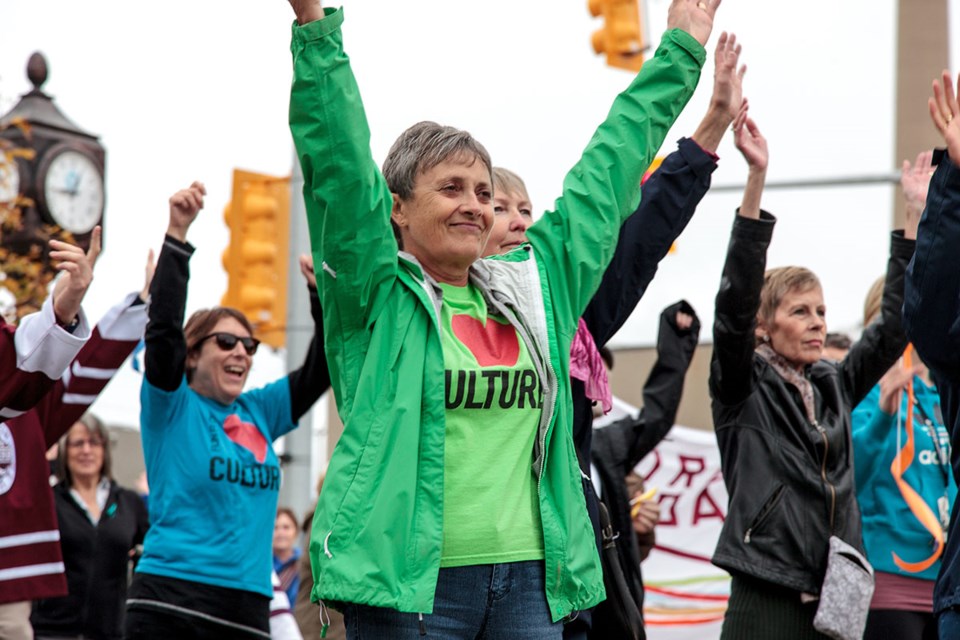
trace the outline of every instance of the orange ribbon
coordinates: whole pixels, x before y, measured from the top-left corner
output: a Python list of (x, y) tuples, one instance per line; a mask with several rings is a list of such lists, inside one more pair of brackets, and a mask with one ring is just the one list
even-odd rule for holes
[[(908, 408), (905, 427), (907, 434), (907, 441), (894, 459), (890, 469), (896, 483), (910, 510), (921, 524), (927, 529), (937, 542), (937, 547), (933, 554), (926, 559), (918, 562), (906, 562), (899, 557), (896, 552), (892, 552), (894, 562), (901, 570), (911, 573), (919, 573), (933, 565), (941, 557), (945, 544), (944, 533), (938, 517), (918, 493), (903, 480), (903, 475), (913, 462), (915, 451), (915, 442), (913, 425), (914, 404), (915, 400), (912, 376), (907, 387), (908, 399)], [(912, 369), (912, 344), (908, 344), (903, 356), (903, 367)]]

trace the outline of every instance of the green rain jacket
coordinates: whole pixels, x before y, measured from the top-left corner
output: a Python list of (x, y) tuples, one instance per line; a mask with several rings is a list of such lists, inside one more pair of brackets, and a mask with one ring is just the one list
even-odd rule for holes
[[(310, 550), (314, 579), (313, 599), (364, 604), (410, 612), (431, 613), (442, 551), (445, 423), (445, 376), (439, 324), (441, 291), (411, 255), (399, 251), (390, 226), (392, 196), (370, 152), (369, 130), (357, 85), (342, 45), (342, 10), (328, 10), (325, 19), (292, 28), (294, 75), (290, 107), (290, 124), (304, 176), (304, 195), (324, 317), (326, 353), (344, 432), (332, 456), (314, 519)], [(602, 571), (586, 509), (572, 437), (568, 354), (579, 318), (597, 287), (614, 251), (621, 223), (638, 206), (640, 178), (697, 84), (706, 53), (688, 33), (672, 29), (628, 89), (618, 97), (574, 168), (567, 174), (557, 206), (528, 231), (529, 244), (504, 256), (478, 261), (469, 274), (490, 307), (513, 323), (534, 359), (544, 392), (542, 417), (531, 461), (537, 477), (546, 566), (546, 595), (554, 622), (604, 599)]]

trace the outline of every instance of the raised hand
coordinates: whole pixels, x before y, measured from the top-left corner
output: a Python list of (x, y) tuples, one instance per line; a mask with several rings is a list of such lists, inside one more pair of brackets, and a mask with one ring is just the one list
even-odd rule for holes
[(900, 182), (906, 202), (906, 222), (904, 232), (905, 237), (909, 239), (915, 239), (918, 226), (926, 201), (930, 180), (934, 171), (932, 163), (932, 150), (919, 153), (913, 166), (905, 159), (903, 163)]
[(308, 286), (315, 288), (317, 286), (313, 260), (311, 255), (306, 254), (301, 254), (299, 257), (299, 265), (301, 273), (307, 282)]
[(756, 124), (748, 115), (749, 109), (748, 100), (744, 98), (734, 126), (735, 145), (747, 162), (749, 168), (747, 181), (738, 215), (754, 219), (759, 219), (761, 214), (760, 205), (768, 163), (768, 156), (767, 143)]
[(185, 243), (187, 231), (203, 207), (206, 190), (202, 182), (196, 181), (189, 187), (176, 192), (169, 200), (169, 221), (167, 234)]
[(704, 46), (708, 40), (713, 27), (714, 16), (722, 0), (673, 0), (668, 10), (667, 29), (678, 28), (688, 33)]
[(738, 114), (742, 103), (742, 83), (746, 68), (745, 64), (737, 68), (742, 46), (736, 42), (736, 34), (729, 34), (722, 32), (719, 38), (715, 52), (715, 68), (713, 93), (711, 99), (711, 107), (720, 110), (726, 114), (729, 119), (728, 124), (733, 122)]
[(83, 298), (93, 279), (93, 270), (101, 249), (101, 227), (96, 225), (91, 234), (90, 247), (86, 253), (77, 246), (57, 240), (50, 240), (49, 244), (51, 248), (50, 258), (58, 262), (54, 267), (63, 274), (55, 282), (53, 294), (53, 307), (57, 321), (62, 325), (70, 325), (78, 315)]
[(142, 301), (146, 302), (148, 298), (150, 287), (155, 271), (156, 267), (154, 251), (151, 248), (148, 252), (147, 260), (145, 268), (145, 280), (143, 288), (139, 296)]
[(719, 38), (715, 53), (715, 68), (713, 92), (707, 112), (692, 137), (704, 150), (715, 153), (728, 127), (734, 122), (743, 102), (742, 93), (742, 82), (746, 70), (745, 66), (737, 67), (742, 46), (737, 43), (735, 34), (723, 32)]
[(676, 314), (675, 319), (677, 327), (682, 331), (689, 330), (693, 324), (694, 318), (693, 316), (682, 311), (677, 311)]
[(735, 145), (747, 162), (751, 172), (765, 172), (767, 168), (769, 159), (767, 143), (756, 124), (748, 114), (748, 102), (744, 98), (740, 112), (734, 122)]
[[(942, 85), (938, 80), (933, 80), (933, 95), (928, 101), (931, 117), (935, 126), (946, 142), (950, 157), (954, 163), (960, 162), (960, 104), (957, 99), (949, 72), (945, 70), (942, 73)], [(960, 78), (957, 83), (960, 85)]]
[(321, 1), (319, 0), (288, 0), (295, 13), (299, 25), (303, 25), (323, 18), (324, 14)]

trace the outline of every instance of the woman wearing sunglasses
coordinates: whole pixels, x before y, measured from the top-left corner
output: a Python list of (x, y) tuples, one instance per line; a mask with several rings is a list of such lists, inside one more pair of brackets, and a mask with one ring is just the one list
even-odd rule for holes
[[(186, 234), (203, 205), (205, 187), (199, 181), (171, 196), (169, 226), (152, 285), (146, 340), (145, 377), (141, 392), (141, 433), (151, 493), (149, 504), (151, 526), (127, 601), (126, 638), (269, 638), (269, 602), (273, 594), (271, 579), (271, 543), (280, 482), (280, 467), (271, 443), (297, 426), (297, 421), (330, 385), (321, 341), (313, 340), (303, 366), (284, 378), (252, 391), (243, 390), (259, 343), (247, 318), (235, 309), (220, 307), (196, 311), (183, 326), (189, 269), (187, 264), (194, 248), (186, 242)], [(300, 266), (309, 284), (316, 336), (323, 332), (311, 260), (303, 257)]]

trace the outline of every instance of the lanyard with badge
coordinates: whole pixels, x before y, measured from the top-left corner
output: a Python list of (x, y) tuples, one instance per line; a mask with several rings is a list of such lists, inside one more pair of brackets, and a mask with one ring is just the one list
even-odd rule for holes
[[(902, 404), (899, 404), (897, 431), (898, 451), (890, 467), (891, 474), (903, 498), (911, 512), (934, 539), (934, 552), (928, 557), (919, 561), (911, 561), (902, 559), (895, 550), (892, 554), (894, 563), (903, 571), (910, 573), (917, 573), (927, 570), (939, 559), (945, 546), (947, 525), (950, 518), (944, 519), (944, 511), (949, 516), (949, 503), (942, 504), (938, 498), (938, 508), (939, 514), (935, 514), (924, 499), (903, 477), (915, 460), (915, 434), (913, 426), (916, 402), (912, 376), (907, 385), (907, 407), (905, 424), (902, 428), (906, 435), (906, 442), (900, 447)], [(906, 369), (912, 368), (912, 345), (908, 345), (904, 353), (902, 366)], [(939, 452), (939, 442), (935, 439), (936, 446)]]
[(937, 499), (938, 513), (945, 539), (947, 535), (950, 518), (950, 502), (948, 493), (950, 480), (949, 473), (950, 455), (946, 445), (942, 444), (939, 436), (937, 424), (927, 413), (919, 400), (915, 398), (915, 406), (933, 442), (936, 452), (937, 460), (944, 482), (944, 494)]

